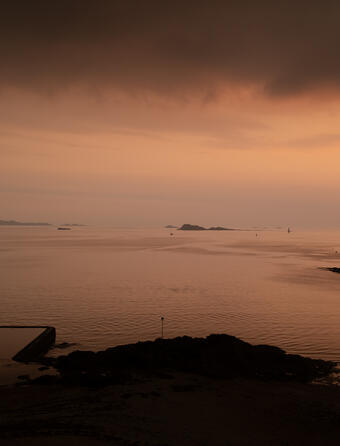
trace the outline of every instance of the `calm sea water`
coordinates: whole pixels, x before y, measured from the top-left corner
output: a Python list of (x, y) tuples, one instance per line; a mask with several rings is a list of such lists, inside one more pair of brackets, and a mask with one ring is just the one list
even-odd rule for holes
[(268, 231), (258, 232), (258, 237), (252, 231), (186, 232), (163, 229), (137, 229), (125, 230), (85, 227), (75, 228), (70, 231), (59, 231), (54, 227), (0, 227), (0, 324), (52, 325), (57, 328), (57, 342), (74, 342), (82, 349), (100, 349), (124, 343), (157, 338), (161, 332), (160, 316), (164, 316), (164, 336), (171, 337), (183, 335), (204, 336), (213, 333), (228, 333), (253, 343), (267, 343), (279, 346), (290, 352), (328, 359), (340, 360), (340, 275), (318, 268), (328, 266), (340, 266), (340, 232), (292, 232)]

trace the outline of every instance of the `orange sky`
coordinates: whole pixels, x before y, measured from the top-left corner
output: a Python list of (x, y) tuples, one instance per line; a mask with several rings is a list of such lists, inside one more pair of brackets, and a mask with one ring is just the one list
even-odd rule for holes
[[(294, 40), (273, 30), (272, 26), (264, 29), (274, 33), (272, 46), (268, 46), (265, 37), (258, 38), (262, 18), (255, 16), (254, 28), (256, 37), (255, 48), (248, 41), (248, 28), (241, 24), (232, 34), (215, 36), (221, 51), (212, 56), (204, 46), (197, 57), (196, 43), (202, 44), (202, 36), (193, 25), (184, 33), (180, 22), (177, 29), (167, 14), (167, 36), (179, 39), (175, 50), (169, 45), (177, 40), (164, 41), (161, 52), (149, 43), (161, 33), (159, 26), (150, 37), (135, 17), (131, 18), (142, 36), (139, 49), (137, 37), (122, 32), (114, 37), (82, 34), (84, 18), (80, 22), (78, 34), (70, 34), (67, 27), (58, 34), (49, 36), (46, 46), (35, 35), (26, 45), (20, 36), (6, 48), (4, 42), (0, 47), (0, 56), (7, 61), (5, 74), (0, 75), (0, 185), (1, 219), (40, 220), (59, 223), (68, 222), (122, 226), (153, 226), (188, 222), (209, 225), (249, 226), (260, 225), (336, 227), (340, 219), (336, 199), (340, 184), (340, 104), (337, 83), (337, 67), (332, 61), (332, 53), (329, 49), (321, 71), (317, 60), (310, 66), (314, 50), (319, 55), (323, 42), (308, 40), (308, 28), (304, 40), (305, 65), (313, 74), (302, 72)], [(323, 26), (332, 14), (318, 18), (317, 9), (308, 17), (283, 13), (277, 17), (271, 8), (271, 15), (282, 25), (294, 19)], [(31, 56), (30, 65), (25, 56), (15, 58), (7, 54), (10, 46), (22, 44)], [(64, 56), (47, 71), (51, 47), (64, 47)], [(231, 36), (243, 42), (241, 47), (222, 46)], [(84, 9), (79, 2), (72, 2), (78, 5), (73, 14), (73, 21), (82, 16)], [(104, 65), (104, 54), (111, 54), (117, 65)], [(22, 24), (34, 20), (28, 11), (22, 10)], [(74, 47), (79, 48), (77, 67), (71, 64)], [(98, 64), (79, 72), (80, 62)], [(280, 72), (280, 60), (272, 50), (281, 49), (282, 65)], [(8, 40), (13, 30), (10, 26), (5, 32)], [(203, 13), (196, 18), (198, 27), (204, 17)], [(51, 21), (60, 14), (50, 10)], [(259, 60), (252, 56), (251, 49), (258, 52)], [(186, 43), (186, 51), (181, 50), (180, 42)], [(236, 4), (231, 14), (239, 14)], [(219, 57), (229, 60), (224, 66)], [(302, 37), (297, 35), (296, 42), (301, 42)]]

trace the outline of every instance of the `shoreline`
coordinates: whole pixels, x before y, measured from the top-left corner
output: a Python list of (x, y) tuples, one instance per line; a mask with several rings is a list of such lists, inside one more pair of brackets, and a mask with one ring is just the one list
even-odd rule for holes
[(340, 434), (340, 388), (336, 386), (311, 384), (314, 378), (330, 376), (336, 364), (328, 361), (314, 360), (296, 355), (288, 355), (281, 349), (271, 346), (253, 346), (229, 335), (211, 335), (206, 338), (193, 338), (185, 337), (127, 344), (98, 352), (75, 352), (56, 358), (45, 358), (42, 362), (57, 369), (60, 377), (46, 376), (15, 386), (0, 387), (0, 444), (13, 446), (50, 444), (55, 446), (80, 443), (86, 445), (146, 445), (150, 446), (205, 445), (223, 446), (258, 445), (336, 445)]

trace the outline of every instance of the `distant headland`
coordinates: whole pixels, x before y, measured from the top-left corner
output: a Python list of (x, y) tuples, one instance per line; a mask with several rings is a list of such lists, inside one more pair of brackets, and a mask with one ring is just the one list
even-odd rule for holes
[[(14, 220), (0, 220), (0, 226), (54, 226), (50, 223), (46, 222), (22, 222)], [(64, 223), (64, 224), (60, 226), (67, 227), (81, 227), (86, 226), (85, 224), (75, 223)]]
[(208, 230), (219, 231), (230, 231), (235, 230), (237, 229), (227, 228), (219, 226), (207, 228), (197, 225), (188, 224), (184, 224), (177, 230), (196, 231)]
[(51, 226), (51, 224), (46, 222), (21, 222), (13, 220), (0, 220), (0, 225), (3, 226)]

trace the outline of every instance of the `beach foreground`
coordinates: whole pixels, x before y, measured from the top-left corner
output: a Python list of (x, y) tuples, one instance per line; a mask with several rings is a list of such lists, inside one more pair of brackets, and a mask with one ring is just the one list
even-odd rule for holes
[(79, 444), (86, 445), (224, 445), (337, 445), (340, 433), (340, 389), (329, 386), (321, 386), (297, 383), (262, 382), (242, 379), (218, 380), (177, 373), (170, 379), (163, 378), (143, 379), (130, 384), (108, 386), (100, 389), (76, 388), (67, 388), (59, 386), (29, 386), (18, 388), (4, 388), (0, 390), (0, 433), (2, 446)]
[(59, 373), (56, 377), (47, 376), (16, 386), (0, 387), (0, 431), (1, 445), (64, 445), (68, 444), (97, 445), (228, 445), (336, 445), (340, 434), (340, 388), (336, 386), (311, 384), (311, 379), (327, 377), (334, 369), (334, 363), (313, 360), (287, 354), (278, 348), (269, 346), (253, 346), (231, 336), (223, 335), (212, 335), (206, 338), (190, 338), (162, 339), (112, 348), (102, 352), (75, 352), (57, 359), (50, 359)]

